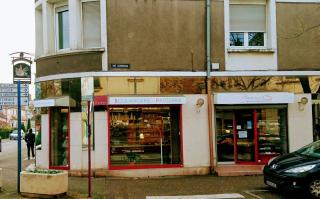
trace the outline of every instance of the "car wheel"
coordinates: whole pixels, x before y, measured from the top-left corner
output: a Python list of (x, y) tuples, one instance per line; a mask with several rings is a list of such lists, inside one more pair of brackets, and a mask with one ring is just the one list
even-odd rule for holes
[(312, 181), (311, 182), (309, 185), (309, 193), (310, 193), (312, 197), (316, 198), (320, 198), (320, 179), (316, 179)]

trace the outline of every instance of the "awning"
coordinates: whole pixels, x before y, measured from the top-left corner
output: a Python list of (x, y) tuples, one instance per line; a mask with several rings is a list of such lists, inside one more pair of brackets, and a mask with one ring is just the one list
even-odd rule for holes
[(76, 103), (74, 99), (73, 99), (68, 96), (60, 96), (62, 97), (57, 97), (44, 99), (40, 100), (34, 100), (34, 107), (38, 108), (43, 107), (75, 107), (76, 105)]
[(220, 93), (214, 94), (214, 104), (283, 104), (294, 103), (294, 93), (284, 92), (248, 92), (238, 93), (234, 92), (236, 93)]
[(139, 105), (150, 104), (154, 105), (165, 104), (185, 104), (186, 102), (186, 97), (184, 96), (112, 96), (108, 97), (108, 104), (111, 105)]

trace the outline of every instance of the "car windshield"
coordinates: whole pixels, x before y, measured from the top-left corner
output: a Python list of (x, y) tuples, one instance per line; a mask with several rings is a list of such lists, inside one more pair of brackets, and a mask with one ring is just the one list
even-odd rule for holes
[(299, 154), (312, 157), (316, 158), (320, 158), (320, 140), (316, 142), (314, 142), (296, 151), (297, 154)]

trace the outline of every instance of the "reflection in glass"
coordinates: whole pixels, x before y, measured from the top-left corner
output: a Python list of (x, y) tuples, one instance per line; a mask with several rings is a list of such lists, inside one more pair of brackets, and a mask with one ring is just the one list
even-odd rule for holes
[(221, 162), (230, 161), (234, 161), (234, 139), (233, 118), (233, 112), (231, 112), (223, 110), (217, 110), (216, 126), (217, 136), (217, 141), (218, 161)]
[(68, 122), (68, 116), (69, 112), (68, 108), (56, 107), (52, 107), (54, 108), (50, 108), (50, 166), (68, 166), (68, 127), (69, 129)]
[(236, 141), (237, 157), (237, 161), (250, 162), (256, 161), (255, 160), (255, 146), (254, 125), (254, 121), (253, 110), (249, 109), (242, 109), (244, 110), (239, 110), (235, 112), (235, 124), (237, 140)]
[(262, 32), (249, 32), (248, 34), (249, 46), (264, 46), (264, 33)]
[(230, 32), (230, 46), (244, 46), (244, 33), (242, 32)]
[(111, 147), (110, 152), (111, 166), (137, 165), (151, 165), (174, 164), (181, 164), (180, 155), (180, 106), (154, 107), (132, 107), (113, 107), (109, 109), (110, 113), (110, 145)]
[(69, 14), (68, 10), (63, 10), (65, 11), (58, 12), (58, 43), (59, 49), (64, 49), (69, 48)]

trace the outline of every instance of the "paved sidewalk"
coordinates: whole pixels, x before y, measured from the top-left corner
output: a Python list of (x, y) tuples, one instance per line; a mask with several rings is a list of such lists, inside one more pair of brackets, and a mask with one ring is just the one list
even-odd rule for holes
[[(247, 198), (254, 198), (244, 193), (245, 190), (266, 188), (262, 182), (262, 176), (232, 177), (200, 176), (183, 176), (181, 177), (170, 177), (148, 178), (118, 178), (114, 177), (92, 178), (92, 198), (103, 199), (144, 199), (148, 196), (165, 196), (188, 195), (203, 195), (229, 193), (238, 193), (243, 195)], [(69, 177), (69, 189), (67, 195), (63, 198), (87, 198), (88, 194), (88, 179), (85, 177)], [(0, 199), (23, 198), (16, 191), (16, 184), (12, 184), (9, 186), (5, 186), (0, 194)]]
[[(92, 178), (92, 198), (101, 199), (146, 199), (147, 196), (170, 196), (201, 195), (224, 194), (241, 194), (247, 199), (289, 199), (268, 190), (266, 190), (266, 186), (264, 185), (262, 176), (223, 177), (211, 176), (181, 176), (179, 177), (138, 178), (124, 178), (110, 177)], [(4, 152), (0, 153), (0, 166), (3, 170), (3, 185), (2, 190), (0, 193), (0, 199), (7, 199), (24, 198), (17, 193), (17, 164), (16, 141), (10, 141), (4, 145), (6, 146)], [(68, 192), (64, 199), (70, 199), (87, 198), (88, 182), (87, 177), (69, 177), (69, 187)], [(36, 160), (26, 160), (26, 148), (24, 143), (22, 146), (22, 170), (24, 170), (30, 165), (34, 164)], [(257, 196), (255, 195), (263, 193), (263, 197)]]

